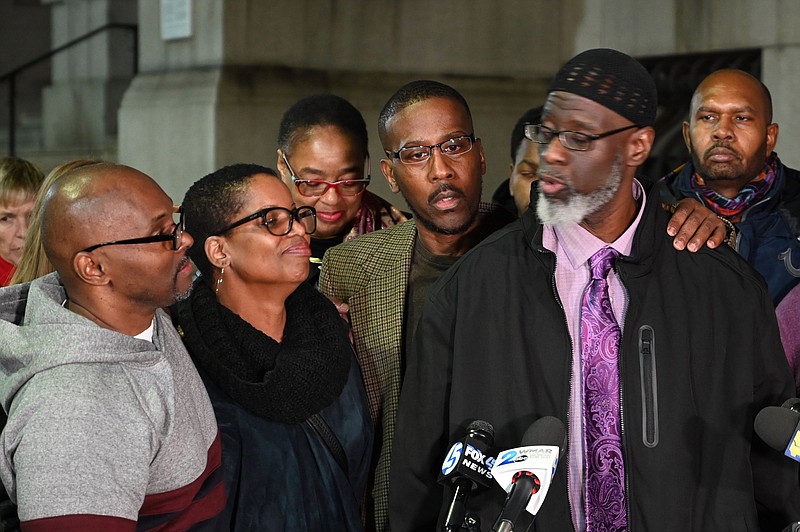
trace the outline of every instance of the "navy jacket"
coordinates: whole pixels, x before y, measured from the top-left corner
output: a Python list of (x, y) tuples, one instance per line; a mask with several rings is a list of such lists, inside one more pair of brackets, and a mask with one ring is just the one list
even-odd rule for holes
[[(740, 222), (734, 224), (737, 230), (735, 249), (765, 278), (775, 306), (800, 280), (800, 173), (778, 162), (776, 180), (766, 197), (745, 211)], [(670, 174), (661, 180), (658, 187), (665, 202), (671, 203), (678, 199), (691, 197), (703, 202), (699, 194), (691, 186), (691, 176), (695, 169), (690, 161), (676, 174)]]
[(222, 457), (228, 504), (216, 521), (222, 530), (257, 531), (362, 531), (360, 507), (365, 491), (371, 452), (372, 423), (367, 410), (360, 369), (353, 355), (348, 382), (337, 400), (320, 413), (343, 447), (348, 463), (349, 474), (343, 472), (318, 434), (306, 423), (290, 424), (266, 420), (252, 413), (234, 401), (200, 370), (218, 421), (222, 442)]

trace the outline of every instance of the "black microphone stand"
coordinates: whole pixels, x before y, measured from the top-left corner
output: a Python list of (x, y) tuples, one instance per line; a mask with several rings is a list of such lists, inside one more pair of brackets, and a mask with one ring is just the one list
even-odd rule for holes
[(452, 501), (448, 510), (446, 520), (443, 529), (444, 532), (457, 532), (461, 531), (465, 524), (466, 503), (472, 488), (472, 482), (466, 479), (461, 479), (454, 482), (455, 489)]

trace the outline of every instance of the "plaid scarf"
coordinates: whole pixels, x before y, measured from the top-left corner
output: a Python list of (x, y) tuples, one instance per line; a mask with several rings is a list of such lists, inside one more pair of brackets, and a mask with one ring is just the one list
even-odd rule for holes
[(378, 196), (368, 191), (365, 191), (360, 208), (356, 215), (354, 222), (350, 229), (344, 237), (344, 241), (348, 241), (360, 235), (395, 225), (407, 220), (406, 216), (400, 211), (392, 205)]
[[(706, 184), (704, 179), (695, 170), (692, 174), (691, 179), (692, 188), (698, 192), (702, 197), (706, 206), (720, 216), (727, 218), (735, 217), (747, 208), (765, 196), (772, 186), (776, 177), (776, 169), (778, 162), (777, 153), (773, 152), (767, 159), (761, 172), (741, 189), (735, 198), (728, 198), (721, 195), (716, 192)], [(680, 167), (676, 172), (680, 171)]]

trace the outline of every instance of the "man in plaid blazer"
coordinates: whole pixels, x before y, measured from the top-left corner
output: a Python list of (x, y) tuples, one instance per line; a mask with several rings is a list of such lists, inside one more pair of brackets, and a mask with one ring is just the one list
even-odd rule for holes
[(376, 530), (386, 530), (388, 520), (388, 479), (392, 437), (403, 372), (405, 347), (415, 326), (427, 288), (461, 255), (493, 231), (511, 221), (511, 216), (498, 206), (480, 203), (482, 176), (486, 170), (481, 140), (475, 137), (468, 104), (455, 89), (435, 81), (415, 81), (399, 89), (384, 107), (379, 119), (380, 137), (388, 159), (381, 160), (381, 168), (393, 191), (402, 193), (414, 215), (413, 220), (379, 231), (366, 234), (329, 250), (324, 257), (319, 286), (324, 294), (348, 304), (355, 348), (362, 368), (370, 409), (380, 436), (372, 495)]

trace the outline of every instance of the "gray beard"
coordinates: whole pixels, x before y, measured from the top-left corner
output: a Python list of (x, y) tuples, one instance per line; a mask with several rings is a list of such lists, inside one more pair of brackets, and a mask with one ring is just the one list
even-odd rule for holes
[(192, 292), (193, 288), (194, 287), (190, 285), (190, 287), (186, 290), (181, 292), (176, 290), (174, 294), (174, 300), (173, 304), (177, 302), (182, 301), (188, 299)]
[(596, 213), (611, 201), (618, 191), (622, 181), (622, 170), (621, 157), (617, 156), (614, 162), (608, 179), (605, 185), (598, 189), (587, 194), (581, 194), (575, 191), (571, 183), (567, 183), (568, 197), (563, 201), (552, 199), (543, 194), (538, 195), (536, 207), (539, 219), (545, 224), (555, 226), (562, 226), (579, 224)]

